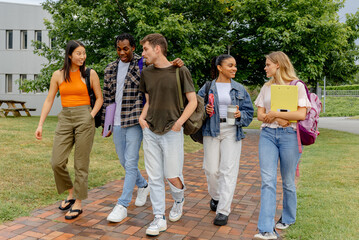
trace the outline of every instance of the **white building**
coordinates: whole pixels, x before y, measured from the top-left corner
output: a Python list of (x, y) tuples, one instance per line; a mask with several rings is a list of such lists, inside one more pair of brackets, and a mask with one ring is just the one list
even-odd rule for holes
[[(48, 36), (48, 32), (45, 27), (44, 23), (44, 19), (51, 19), (51, 15), (47, 12), (39, 5), (34, 5), (0, 2), (0, 99), (26, 101), (26, 107), (32, 108), (36, 108), (36, 112), (31, 112), (32, 115), (40, 115), (43, 102), (47, 96), (47, 92), (38, 92), (24, 93), (19, 90), (19, 84), (21, 84), (21, 79), (35, 79), (40, 72), (43, 64), (47, 63), (47, 59), (39, 56), (33, 53), (34, 48), (31, 41), (38, 40), (48, 45), (52, 42)], [(59, 97), (56, 97), (51, 111), (49, 115), (57, 115), (61, 110), (61, 102)]]

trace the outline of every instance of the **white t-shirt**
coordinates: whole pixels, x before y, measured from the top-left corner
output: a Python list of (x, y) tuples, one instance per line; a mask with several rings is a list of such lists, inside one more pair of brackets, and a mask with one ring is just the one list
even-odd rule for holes
[[(258, 107), (264, 107), (267, 114), (271, 109), (271, 86), (265, 85), (261, 88), (261, 90), (257, 98), (254, 103)], [(304, 85), (300, 82), (299, 82), (295, 85), (298, 86), (298, 107), (306, 107), (308, 112), (311, 107), (311, 104), (307, 96), (306, 91)], [(261, 128), (266, 127), (275, 128), (282, 127), (275, 121), (272, 123), (262, 123)], [(292, 127), (296, 130), (296, 123), (291, 123), (290, 127)]]
[(219, 104), (219, 112), (220, 118), (227, 118), (227, 106), (232, 104), (231, 103), (230, 91), (231, 89), (231, 83), (225, 83), (219, 82), (221, 83), (216, 82), (216, 86), (218, 94)]
[(117, 74), (116, 89), (116, 95), (115, 99), (116, 105), (116, 109), (114, 119), (114, 125), (119, 126), (121, 125), (121, 113), (122, 103), (123, 91), (125, 80), (125, 78), (127, 74), (129, 66), (130, 63), (124, 63), (121, 61), (119, 61)]

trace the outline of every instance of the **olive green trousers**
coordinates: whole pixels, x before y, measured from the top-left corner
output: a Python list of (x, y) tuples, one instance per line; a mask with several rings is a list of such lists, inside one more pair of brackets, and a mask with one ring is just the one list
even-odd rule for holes
[[(74, 188), (74, 198), (81, 200), (86, 199), (88, 194), (88, 175), (90, 158), (90, 153), (92, 148), (95, 130), (94, 118), (90, 115), (91, 108), (88, 104), (83, 106), (69, 107), (64, 107), (58, 116), (58, 122), (55, 133), (51, 163), (54, 173), (55, 181), (58, 193), (60, 194), (69, 189)], [(73, 184), (67, 168), (68, 158), (73, 146), (75, 146), (74, 153), (74, 159), (75, 179)]]

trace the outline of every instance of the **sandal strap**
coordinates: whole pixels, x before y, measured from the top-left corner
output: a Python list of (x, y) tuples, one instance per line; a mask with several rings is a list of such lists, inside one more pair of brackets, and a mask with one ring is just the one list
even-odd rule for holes
[(82, 209), (72, 209), (72, 208), (69, 210), (70, 212), (71, 213), (75, 212), (82, 213)]
[(71, 203), (72, 203), (72, 204), (77, 200), (73, 199), (66, 200), (68, 199), (64, 200), (66, 205), (66, 203)]

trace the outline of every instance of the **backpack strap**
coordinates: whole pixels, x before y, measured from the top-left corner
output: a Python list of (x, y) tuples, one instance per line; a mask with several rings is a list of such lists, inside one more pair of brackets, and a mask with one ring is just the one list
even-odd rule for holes
[(91, 96), (91, 89), (90, 78), (90, 74), (91, 68), (87, 68), (85, 72), (85, 80), (89, 96)]
[(180, 79), (179, 72), (179, 68), (176, 68), (176, 74), (177, 86), (179, 95), (180, 107), (182, 113), (184, 109), (184, 107), (183, 101), (182, 94)]
[(143, 57), (140, 57), (142, 58), (138, 61), (139, 71), (140, 69), (140, 74), (141, 74), (143, 67)]
[(302, 80), (298, 79), (299, 80), (295, 80), (291, 81), (290, 85), (295, 85), (299, 82), (301, 82), (304, 86), (306, 90), (306, 93), (309, 100), (310, 95), (309, 91), (306, 85)]
[[(297, 131), (297, 139), (298, 143), (299, 153), (302, 153), (302, 147), (300, 135), (299, 130), (299, 125), (297, 120), (296, 133)], [(290, 82), (290, 85), (295, 85), (299, 82), (301, 82), (305, 87), (307, 94), (308, 98), (309, 97), (309, 93), (306, 85), (302, 80), (294, 80)], [(298, 176), (299, 174), (299, 169), (297, 170), (298, 172)]]

